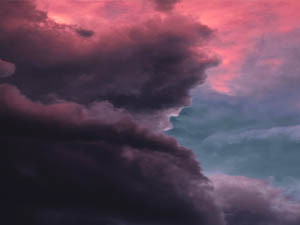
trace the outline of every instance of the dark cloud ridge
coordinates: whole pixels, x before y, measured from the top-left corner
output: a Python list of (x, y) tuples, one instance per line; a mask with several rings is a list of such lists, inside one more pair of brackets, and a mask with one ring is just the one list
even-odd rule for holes
[(6, 216), (2, 219), (5, 224), (16, 224), (23, 223), (35, 225), (57, 224), (76, 225), (89, 223), (94, 224), (183, 224), (187, 225), (206, 224), (223, 224), (221, 211), (215, 204), (211, 195), (212, 189), (207, 178), (202, 174), (199, 165), (191, 151), (178, 145), (173, 139), (136, 124), (135, 113), (149, 114), (179, 107), (187, 103), (189, 89), (204, 81), (206, 68), (218, 62), (202, 53), (196, 55), (193, 50), (194, 46), (200, 45), (211, 36), (211, 29), (184, 18), (174, 17), (163, 20), (152, 20), (136, 26), (121, 29), (121, 36), (114, 36), (114, 33), (103, 34), (99, 40), (89, 31), (73, 26), (58, 24), (48, 18), (46, 13), (37, 10), (31, 1), (14, 3), (1, 0), (0, 17), (0, 58), (15, 64), (17, 69), (14, 75), (0, 81), (0, 127), (1, 163), (6, 170), (3, 179), (2, 205), (6, 208)]
[[(127, 224), (136, 224), (136, 222), (146, 222), (150, 224), (209, 224), (213, 221), (217, 224), (221, 224), (221, 218), (215, 217), (215, 213), (221, 215), (210, 196), (211, 188), (206, 177), (201, 174), (200, 169), (191, 151), (179, 146), (172, 138), (152, 134), (148, 131), (140, 128), (129, 120), (106, 125), (104, 121), (96, 121), (77, 112), (84, 109), (83, 106), (66, 103), (47, 105), (32, 102), (21, 95), (17, 89), (9, 85), (0, 85), (1, 96), (0, 101), (2, 108), (0, 109), (1, 133), (0, 141), (2, 149), (1, 163), (6, 168), (6, 174), (3, 178), (4, 190), (3, 194), (4, 203), (9, 205), (10, 213), (17, 214), (18, 218), (9, 218), (14, 222), (26, 221), (32, 224), (47, 224), (47, 218), (42, 219), (44, 214), (61, 213), (61, 217), (54, 224), (66, 221), (65, 224), (79, 224), (71, 220), (79, 213), (88, 218), (113, 218), (124, 221), (134, 221)], [(198, 194), (191, 198), (190, 193)], [(60, 112), (50, 116), (51, 112)], [(32, 112), (27, 108), (33, 108)]]
[[(54, 23), (42, 13), (31, 13), (27, 11), (35, 11), (25, 4), (20, 4), (19, 8), (23, 7), (25, 12), (18, 10), (11, 10), (10, 14), (2, 13), (5, 18), (0, 25), (0, 29), (3, 34), (0, 39), (0, 57), (16, 64), (17, 71), (10, 81), (17, 86), (27, 95), (33, 99), (44, 100), (54, 92), (62, 98), (86, 104), (97, 100), (107, 100), (116, 106), (125, 108), (131, 111), (147, 112), (168, 109), (174, 107), (181, 107), (189, 103), (189, 90), (204, 81), (205, 77), (204, 73), (207, 68), (218, 63), (216, 59), (208, 57), (205, 53), (194, 53), (193, 48), (199, 45), (211, 36), (212, 31), (207, 27), (184, 18), (173, 16), (164, 20), (154, 20), (120, 31), (120, 37), (115, 37), (113, 33), (104, 35), (92, 45), (86, 44), (71, 31), (70, 27)], [(94, 31), (87, 31), (80, 28), (75, 31), (86, 38)], [(16, 27), (6, 29), (9, 23), (17, 24)], [(7, 10), (4, 6), (2, 11)]]

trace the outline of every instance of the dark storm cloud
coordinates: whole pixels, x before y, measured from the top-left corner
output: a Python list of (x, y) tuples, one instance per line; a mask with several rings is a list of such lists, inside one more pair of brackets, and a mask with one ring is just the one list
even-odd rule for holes
[[(209, 67), (217, 64), (217, 59), (209, 58), (205, 53), (193, 50), (196, 46), (200, 45), (211, 36), (212, 31), (207, 27), (189, 20), (183, 17), (172, 17), (162, 20), (156, 19), (142, 24), (127, 28), (120, 28), (117, 33), (111, 32), (102, 34), (98, 41), (86, 42), (73, 33), (68, 26), (57, 24), (47, 18), (43, 13), (36, 10), (28, 3), (20, 3), (18, 10), (10, 8), (10, 4), (6, 4), (0, 10), (5, 19), (0, 22), (0, 30), (2, 34), (0, 38), (0, 57), (5, 60), (12, 61), (16, 64), (18, 70), (10, 82), (18, 86), (25, 94), (34, 99), (44, 100), (50, 94), (55, 93), (61, 98), (86, 104), (98, 100), (107, 100), (117, 107), (123, 107), (132, 111), (145, 112), (162, 110), (186, 105), (189, 101), (189, 90), (196, 85), (203, 82), (205, 78), (204, 70)], [(6, 13), (6, 7), (10, 9), (10, 13)]]
[[(103, 103), (103, 113), (100, 118), (93, 117), (92, 109), (73, 103), (66, 102), (46, 105), (35, 103), (20, 94), (19, 89), (3, 83), (0, 87), (0, 123), (1, 163), (5, 168), (6, 173), (2, 180), (2, 204), (7, 207), (6, 224), (16, 224), (21, 222), (28, 224), (85, 224), (89, 222), (93, 224), (103, 224), (105, 220), (122, 221), (122, 223), (112, 222), (112, 224), (208, 224), (222, 224), (221, 213), (215, 205), (211, 193), (211, 188), (206, 177), (201, 174), (200, 169), (191, 151), (179, 146), (174, 139), (161, 135), (154, 135), (150, 131), (140, 128), (126, 116), (122, 117), (121, 112), (117, 112)], [(114, 115), (121, 119), (114, 121), (108, 121), (109, 115)]]
[[(189, 89), (204, 81), (204, 70), (209, 66), (216, 64), (216, 60), (208, 58), (205, 54), (195, 54), (193, 48), (208, 38), (211, 32), (208, 28), (182, 18), (170, 18), (163, 21), (155, 20), (124, 29), (120, 29), (117, 36), (111, 33), (104, 33), (98, 41), (94, 38), (84, 39), (74, 31), (74, 26), (58, 24), (48, 18), (46, 13), (36, 10), (32, 1), (13, 2), (1, 1), (0, 16), (0, 59), (15, 63), (17, 70), (13, 77), (5, 78), (0, 85), (0, 131), (1, 163), (5, 169), (5, 174), (2, 178), (2, 206), (6, 208), (2, 223), (9, 224), (53, 225), (58, 224), (122, 224), (223, 225), (222, 213), (215, 204), (212, 195), (212, 190), (207, 178), (202, 175), (200, 168), (191, 151), (182, 147), (173, 139), (141, 127), (136, 123), (135, 112), (142, 112), (149, 115), (152, 111), (170, 110), (187, 102)], [(25, 95), (20, 93), (19, 88)]]
[(156, 5), (156, 9), (159, 11), (171, 11), (175, 5), (176, 4), (182, 0), (152, 0), (154, 1)]

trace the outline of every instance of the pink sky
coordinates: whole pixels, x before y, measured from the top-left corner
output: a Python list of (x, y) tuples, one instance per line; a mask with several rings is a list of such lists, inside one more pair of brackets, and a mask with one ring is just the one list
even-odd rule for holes
[[(179, 2), (171, 13), (181, 14), (195, 19), (215, 30), (215, 36), (209, 45), (210, 53), (216, 55), (222, 60), (219, 66), (208, 71), (208, 83), (211, 88), (219, 92), (230, 94), (232, 91), (230, 87), (231, 83), (241, 75), (241, 68), (247, 56), (252, 53), (258, 40), (262, 39), (266, 36), (274, 36), (290, 32), (300, 27), (298, 22), (300, 7), (300, 2), (293, 0), (259, 0), (261, 1), (247, 0), (243, 1), (237, 0), (191, 0)], [(164, 18), (164, 13), (155, 11), (152, 2), (144, 0), (134, 0), (130, 1), (118, 0), (84, 1), (65, 0), (57, 2), (46, 0), (38, 0), (38, 7), (48, 12), (48, 16), (59, 23), (76, 24), (87, 29), (98, 27), (96, 31), (96, 37), (113, 29), (138, 23), (153, 17), (159, 17)], [(258, 64), (268, 66), (271, 72), (283, 63), (280, 55), (264, 59)]]

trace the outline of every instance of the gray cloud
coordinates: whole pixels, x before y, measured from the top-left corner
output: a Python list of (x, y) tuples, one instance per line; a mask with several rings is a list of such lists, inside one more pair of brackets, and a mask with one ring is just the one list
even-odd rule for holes
[(215, 175), (210, 177), (210, 178), (214, 184), (216, 197), (217, 197), (224, 210), (228, 224), (229, 225), (280, 225), (284, 224), (289, 225), (295, 225), (300, 223), (300, 217), (299, 212), (300, 208), (300, 204), (292, 201), (285, 197), (283, 190), (271, 186), (265, 181), (247, 178), (246, 177), (222, 175)]

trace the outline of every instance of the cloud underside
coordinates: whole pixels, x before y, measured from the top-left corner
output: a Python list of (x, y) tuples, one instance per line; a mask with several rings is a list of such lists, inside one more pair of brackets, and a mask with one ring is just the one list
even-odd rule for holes
[(0, 88), (0, 109), (2, 162), (7, 171), (3, 179), (3, 203), (7, 209), (5, 220), (7, 224), (80, 224), (84, 223), (141, 224), (222, 224), (222, 213), (214, 202), (209, 181), (202, 173), (191, 151), (182, 147), (173, 139), (152, 131), (152, 126), (142, 118), (151, 118), (154, 113), (159, 120), (152, 123), (161, 123), (159, 115), (164, 116), (165, 112), (189, 103), (189, 89), (203, 82), (206, 68), (217, 64), (217, 60), (209, 57), (204, 53), (195, 53), (194, 48), (203, 44), (211, 35), (211, 30), (205, 26), (183, 17), (170, 17), (164, 20), (155, 19), (130, 27), (118, 27), (119, 36), (115, 36), (114, 32), (105, 33), (99, 38), (91, 31), (71, 25), (58, 24), (48, 18), (46, 13), (36, 10), (34, 4), (30, 1), (14, 3), (1, 0), (0, 43), (0, 58), (13, 63), (17, 67), (14, 75), (1, 81)]
[[(68, 102), (46, 105), (32, 102), (22, 95), (15, 87), (8, 85), (0, 85), (0, 94), (1, 145), (2, 151), (1, 163), (6, 166), (6, 174), (3, 178), (4, 202), (9, 206), (12, 223), (23, 222), (34, 224), (46, 224), (52, 213), (63, 213), (55, 222), (60, 223), (66, 219), (68, 224), (73, 224), (72, 217), (88, 215), (96, 218), (113, 218), (119, 220), (138, 222), (184, 224), (212, 223), (219, 224), (221, 219), (212, 215), (219, 213), (213, 202), (211, 195), (211, 188), (207, 179), (201, 174), (198, 164), (195, 160), (191, 151), (179, 146), (174, 139), (160, 135), (151, 134), (149, 130), (140, 128), (126, 116), (118, 121), (108, 122), (106, 118), (94, 118), (92, 109), (88, 109), (83, 106)], [(108, 115), (115, 113), (117, 117), (122, 118), (104, 103), (97, 103), (102, 104)], [(19, 216), (13, 217), (15, 213)]]
[[(5, 74), (0, 81), (0, 129), (1, 163), (5, 169), (5, 174), (2, 179), (1, 203), (5, 209), (5, 215), (2, 219), (4, 224), (28, 224), (45, 225), (64, 224), (68, 225), (95, 224), (211, 225), (238, 224), (260, 225), (260, 215), (265, 219), (265, 224), (273, 225), (282, 221), (271, 219), (278, 211), (261, 209), (255, 212), (251, 218), (256, 218), (248, 222), (250, 206), (245, 207), (243, 212), (236, 210), (236, 201), (224, 198), (222, 185), (217, 186), (214, 193), (212, 182), (202, 174), (201, 170), (191, 151), (179, 145), (176, 140), (154, 131), (162, 121), (166, 113), (189, 104), (189, 90), (205, 81), (205, 69), (218, 64), (218, 60), (199, 50), (212, 35), (211, 29), (188, 18), (168, 13), (177, 1), (154, 1), (158, 11), (165, 11), (165, 18), (154, 19), (132, 26), (120, 26), (103, 33), (98, 37), (95, 31), (71, 25), (59, 24), (50, 19), (45, 12), (37, 10), (32, 1), (13, 2), (1, 0), (0, 17), (0, 73)], [(288, 209), (286, 224), (295, 224), (300, 219), (294, 216), (292, 208)], [(237, 188), (233, 195), (248, 201), (249, 193)], [(267, 203), (273, 201), (268, 194), (263, 200)]]
[(101, 100), (107, 100), (117, 107), (122, 107), (134, 112), (145, 112), (161, 110), (187, 105), (189, 101), (189, 90), (205, 80), (205, 69), (218, 63), (216, 59), (208, 57), (204, 52), (197, 53), (193, 49), (203, 44), (211, 35), (212, 31), (207, 27), (197, 23), (187, 18), (176, 16), (171, 16), (164, 19), (151, 19), (139, 25), (128, 27), (116, 27), (117, 36), (112, 32), (106, 32), (99, 38), (86, 42), (86, 37), (92, 35), (93, 31), (78, 29), (74, 30), (74, 26), (57, 24), (48, 18), (45, 13), (35, 10), (33, 4), (21, 2), (17, 4), (5, 3), (1, 10), (3, 19), (0, 23), (0, 29), (2, 34), (0, 38), (0, 57), (17, 65), (17, 70), (11, 81), (20, 88), (25, 94), (34, 99), (45, 100), (50, 95), (54, 93), (61, 98), (85, 104)]

